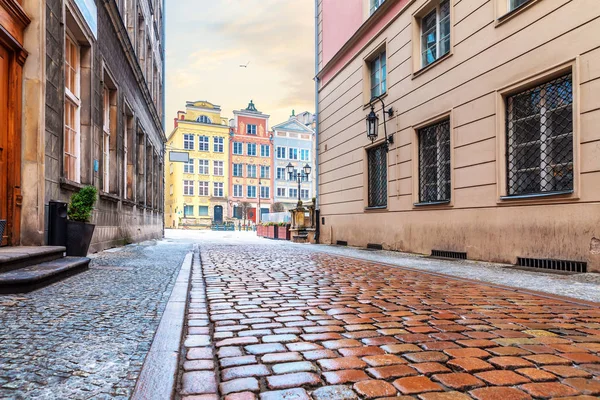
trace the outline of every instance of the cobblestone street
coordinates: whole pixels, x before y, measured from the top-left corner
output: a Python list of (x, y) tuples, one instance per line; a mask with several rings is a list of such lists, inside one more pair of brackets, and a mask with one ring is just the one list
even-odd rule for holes
[(438, 400), (470, 399), (493, 400), (565, 398), (594, 399), (600, 396), (600, 310), (594, 303), (520, 292), (471, 281), (314, 251), (315, 247), (291, 245), (268, 241), (229, 244), (223, 239), (202, 242), (199, 249), (202, 263), (194, 262), (183, 365), (179, 393), (185, 400), (299, 399), (337, 399), (380, 398)]
[(162, 241), (145, 243), (101, 253), (93, 259), (89, 270), (29, 294), (0, 296), (0, 399), (127, 399), (132, 391), (184, 256), (193, 246), (183, 243), (170, 243)]

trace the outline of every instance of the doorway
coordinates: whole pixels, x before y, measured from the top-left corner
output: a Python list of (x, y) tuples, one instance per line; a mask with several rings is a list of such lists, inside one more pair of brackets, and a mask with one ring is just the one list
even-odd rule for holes
[(217, 224), (222, 224), (223, 222), (223, 207), (219, 205), (214, 207), (214, 223)]
[(9, 194), (8, 180), (9, 172), (7, 159), (9, 142), (8, 137), (8, 96), (9, 74), (9, 61), (10, 54), (5, 47), (0, 44), (0, 220), (2, 220), (5, 228), (0, 243), (1, 246), (7, 246), (9, 234), (8, 229)]

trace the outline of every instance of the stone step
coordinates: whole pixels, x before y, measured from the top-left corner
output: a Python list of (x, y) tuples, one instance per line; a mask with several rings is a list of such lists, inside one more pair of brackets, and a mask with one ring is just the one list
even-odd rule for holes
[(28, 292), (65, 278), (79, 272), (86, 270), (91, 260), (86, 257), (65, 257), (18, 269), (0, 273), (0, 294)]
[(7, 272), (18, 269), (62, 258), (66, 250), (66, 248), (62, 246), (21, 246), (17, 247), (4, 247), (0, 248), (0, 273)]

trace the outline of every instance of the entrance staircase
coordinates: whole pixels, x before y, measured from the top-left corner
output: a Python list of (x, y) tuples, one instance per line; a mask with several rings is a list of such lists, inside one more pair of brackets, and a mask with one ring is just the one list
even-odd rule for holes
[(0, 294), (28, 292), (47, 285), (87, 269), (91, 260), (86, 257), (65, 257), (66, 248), (61, 246), (37, 246), (35, 247), (6, 247), (0, 248)]

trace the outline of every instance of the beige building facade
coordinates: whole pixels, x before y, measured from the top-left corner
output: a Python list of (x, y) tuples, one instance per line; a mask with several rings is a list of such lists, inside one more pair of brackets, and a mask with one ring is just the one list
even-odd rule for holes
[[(600, 2), (593, 0), (400, 0), (339, 2), (317, 1), (318, 29), (318, 137), (320, 242), (361, 246), (374, 245), (387, 249), (572, 271), (600, 272), (600, 61)], [(367, 136), (367, 118), (372, 110), (377, 117), (378, 135), (373, 141)], [(362, 18), (335, 18), (337, 6)], [(348, 27), (349, 21), (360, 21)]]

